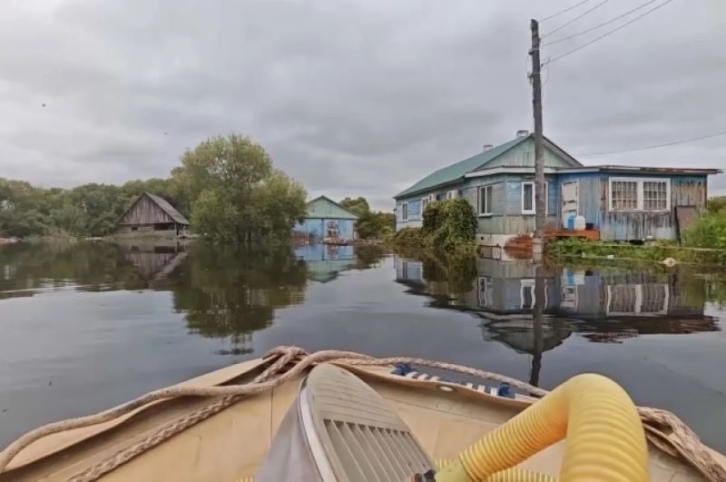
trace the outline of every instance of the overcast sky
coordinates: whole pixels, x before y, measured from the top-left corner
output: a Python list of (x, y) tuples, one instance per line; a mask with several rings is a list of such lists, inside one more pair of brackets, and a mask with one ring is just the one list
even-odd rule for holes
[[(532, 129), (528, 68), (529, 19), (543, 17), (578, 2), (574, 0), (453, 0), (2, 0), (0, 7), (0, 177), (21, 178), (41, 185), (67, 187), (88, 182), (120, 183), (130, 179), (164, 176), (178, 163), (181, 153), (207, 136), (239, 131), (264, 144), (279, 166), (304, 184), (312, 195), (367, 196), (377, 208), (392, 208), (392, 196), (433, 170), (477, 153), (484, 143), (498, 144), (512, 139), (518, 129)], [(606, 163), (726, 168), (726, 136), (666, 148), (588, 158), (577, 154), (633, 148), (726, 131), (726, 3), (722, 0), (676, 0), (626, 28), (545, 68), (544, 134), (586, 164)], [(621, 14), (646, 0), (612, 0), (545, 40), (550, 41), (578, 32)], [(618, 23), (543, 49), (543, 61), (564, 53), (607, 31)], [(594, 0), (569, 14), (541, 23), (543, 35), (603, 0)], [(710, 192), (726, 194), (726, 176), (711, 178)]]

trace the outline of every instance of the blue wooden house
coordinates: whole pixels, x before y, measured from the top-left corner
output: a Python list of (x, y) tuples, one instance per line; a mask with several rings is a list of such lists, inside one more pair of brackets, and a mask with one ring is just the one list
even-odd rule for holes
[[(584, 216), (588, 229), (599, 231), (601, 239), (623, 241), (654, 239), (677, 239), (681, 225), (705, 210), (707, 195), (707, 176), (721, 172), (717, 169), (632, 167), (628, 166), (585, 166), (545, 136), (546, 223), (552, 229), (561, 229), (563, 220), (573, 215)], [(495, 147), (486, 144), (483, 151), (469, 158), (434, 172), (395, 196), (397, 221), (396, 228), (421, 227), (422, 213), (427, 204), (434, 201), (462, 197), (472, 204), (478, 217), (478, 243), (487, 246), (503, 246), (512, 237), (534, 233), (535, 221), (534, 136), (526, 131), (519, 131), (515, 139)]]
[(333, 242), (346, 242), (356, 238), (355, 224), (359, 216), (346, 209), (326, 196), (320, 196), (308, 202), (307, 209), (307, 215), (302, 223), (297, 223), (293, 230), (293, 237), (315, 243), (324, 241)]

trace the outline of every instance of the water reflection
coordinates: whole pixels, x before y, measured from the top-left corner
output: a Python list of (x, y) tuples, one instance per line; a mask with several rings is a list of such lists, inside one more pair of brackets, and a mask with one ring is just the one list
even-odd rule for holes
[(277, 309), (303, 303), (307, 284), (311, 282), (328, 282), (336, 279), (341, 272), (372, 267), (379, 263), (384, 253), (376, 247), (355, 250), (350, 246), (307, 245), (293, 250), (286, 247), (262, 253), (254, 252), (223, 251), (203, 244), (187, 245), (176, 241), (128, 242), (120, 243), (101, 242), (87, 243), (21, 244), (0, 247), (0, 299), (32, 296), (37, 293), (65, 289), (84, 291), (151, 290), (172, 292), (173, 310), (184, 315), (189, 333), (221, 340), (223, 347), (217, 353), (237, 355), (252, 352), (252, 333), (271, 326)]
[(486, 341), (496, 341), (519, 353), (532, 355), (531, 384), (538, 384), (542, 353), (555, 349), (575, 332), (594, 343), (621, 343), (629, 338), (652, 334), (684, 334), (720, 331), (718, 319), (705, 314), (704, 307), (715, 288), (703, 278), (687, 276), (679, 270), (639, 273), (605, 270), (599, 271), (557, 267), (538, 267), (526, 261), (500, 261), (489, 259), (476, 259), (476, 274), (468, 278), (468, 290), (461, 290), (462, 280), (457, 277), (458, 292), (443, 288), (442, 272), (433, 265), (433, 273), (429, 273), (430, 262), (395, 257), (396, 281), (407, 286), (410, 292), (431, 297), (430, 306), (465, 311), (481, 319), (482, 338)]
[(174, 240), (165, 243), (157, 242), (153, 244), (131, 243), (122, 244), (120, 246), (125, 258), (133, 265), (141, 279), (152, 285), (156, 283), (164, 280), (177, 269), (182, 262), (188, 257), (187, 244)]
[(118, 245), (103, 243), (33, 243), (0, 246), (0, 299), (15, 297), (32, 296), (38, 292), (71, 287), (79, 290), (92, 291), (99, 291), (115, 289), (139, 289), (148, 285), (142, 275), (124, 256), (124, 248)]

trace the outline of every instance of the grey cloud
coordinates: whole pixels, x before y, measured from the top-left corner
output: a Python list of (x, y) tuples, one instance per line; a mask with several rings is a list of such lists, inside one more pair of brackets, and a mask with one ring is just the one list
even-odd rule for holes
[[(362, 0), (250, 0), (246, 2), (174, 0), (56, 0), (43, 3), (11, 2), (0, 7), (0, 44), (12, 47), (0, 49), (0, 105), (6, 114), (0, 121), (0, 170), (6, 175), (48, 185), (70, 185), (83, 182), (121, 182), (130, 178), (166, 175), (186, 149), (207, 136), (235, 131), (248, 134), (266, 146), (278, 165), (306, 185), (312, 195), (327, 194), (334, 198), (365, 195), (379, 208), (391, 208), (391, 196), (430, 171), (478, 152), (482, 144), (508, 141), (519, 128), (531, 128), (531, 105), (527, 71), (530, 16), (542, 16), (572, 3), (567, 0), (545, 2), (483, 2), (476, 0), (441, 2)], [(726, 129), (726, 98), (720, 91), (726, 82), (725, 29), (726, 8), (717, 0), (676, 2), (601, 42), (552, 64), (545, 74), (545, 127), (547, 135), (572, 153), (614, 150), (662, 142)], [(582, 160), (588, 163), (724, 166), (724, 137), (665, 149)], [(627, 10), (621, 2), (612, 2), (561, 33), (573, 33)], [(587, 40), (587, 36), (544, 49), (543, 58), (551, 58)], [(726, 192), (725, 179), (715, 177), (710, 190)], [(554, 28), (560, 20), (543, 23), (543, 33)]]

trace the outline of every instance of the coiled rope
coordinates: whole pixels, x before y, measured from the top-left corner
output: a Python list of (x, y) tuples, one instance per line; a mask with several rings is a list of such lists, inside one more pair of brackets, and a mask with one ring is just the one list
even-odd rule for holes
[[(320, 351), (310, 354), (298, 347), (277, 347), (266, 354), (265, 358), (278, 358), (251, 382), (243, 385), (204, 387), (176, 386), (153, 391), (136, 399), (97, 414), (48, 424), (25, 434), (0, 453), (0, 474), (4, 472), (7, 466), (17, 454), (37, 440), (49, 435), (69, 430), (87, 427), (113, 420), (152, 402), (183, 396), (222, 397), (169, 423), (150, 436), (116, 453), (72, 477), (69, 482), (93, 482), (118, 467), (173, 436), (223, 410), (246, 396), (265, 392), (280, 386), (297, 377), (314, 364), (323, 363), (363, 366), (389, 366), (399, 364), (419, 365), (473, 376), (481, 379), (507, 383), (535, 397), (543, 397), (548, 391), (506, 376), (456, 364), (409, 357), (377, 358), (353, 352), (333, 350)], [(668, 454), (684, 459), (703, 474), (709, 482), (726, 482), (726, 469), (716, 460), (694, 432), (676, 416), (668, 411), (651, 408), (638, 408), (639, 414), (646, 430), (649, 441)], [(292, 367), (285, 370), (292, 363)]]

